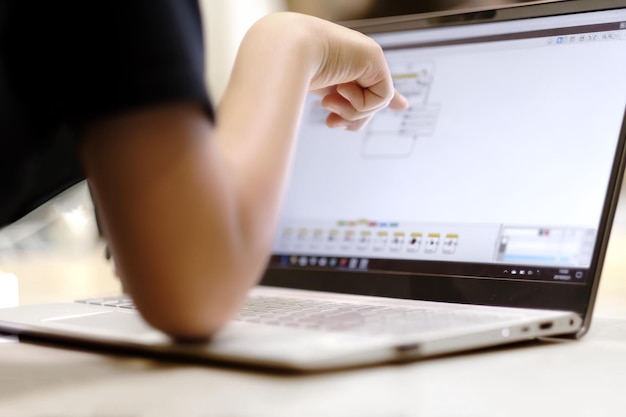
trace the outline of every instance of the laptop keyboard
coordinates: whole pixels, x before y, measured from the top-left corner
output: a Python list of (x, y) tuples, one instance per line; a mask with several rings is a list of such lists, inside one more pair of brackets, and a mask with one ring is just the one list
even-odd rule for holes
[(499, 314), (488, 314), (457, 310), (432, 309), (383, 306), (295, 299), (276, 297), (256, 297), (244, 306), (237, 319), (241, 321), (327, 331), (353, 331), (366, 334), (403, 334), (447, 329), (466, 326), (471, 323), (480, 324), (503, 320), (504, 316)]
[[(357, 304), (279, 297), (257, 296), (249, 298), (234, 321), (325, 331), (349, 331), (364, 334), (401, 334), (453, 329), (473, 324), (486, 324), (507, 319), (514, 319), (518, 316), (493, 313), (477, 312), (466, 310), (433, 309)], [(83, 299), (76, 302), (127, 309), (136, 309), (131, 299), (125, 296), (116, 297)]]

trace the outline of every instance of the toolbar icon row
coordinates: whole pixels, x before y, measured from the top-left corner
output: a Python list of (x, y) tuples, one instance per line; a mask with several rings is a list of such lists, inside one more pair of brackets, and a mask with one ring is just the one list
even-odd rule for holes
[(283, 256), (280, 263), (284, 266), (315, 267), (344, 268), (354, 270), (367, 270), (369, 265), (369, 259), (361, 258), (353, 258), (343, 257), (345, 258), (331, 257), (303, 256)]
[(281, 240), (281, 245), (284, 249), (340, 251), (345, 251), (400, 252), (416, 253), (421, 251), (427, 254), (435, 254), (439, 252), (446, 254), (455, 254), (459, 243), (459, 235), (452, 233), (445, 234), (437, 233), (424, 234), (419, 232), (414, 233), (364, 230), (359, 231), (354, 229), (342, 230), (333, 229), (328, 231), (321, 229), (307, 229), (303, 228), (296, 230), (287, 227), (283, 232)]

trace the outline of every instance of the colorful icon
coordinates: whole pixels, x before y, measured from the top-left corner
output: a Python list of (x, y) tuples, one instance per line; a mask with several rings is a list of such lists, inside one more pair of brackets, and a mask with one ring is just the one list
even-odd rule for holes
[(438, 233), (431, 233), (426, 237), (424, 252), (429, 254), (433, 254), (437, 252), (439, 246), (441, 235)]
[(422, 233), (412, 233), (408, 242), (407, 247), (407, 251), (410, 252), (418, 252), (421, 245), (422, 239)]
[(444, 240), (443, 245), (442, 252), (445, 254), (454, 254), (456, 251), (458, 245), (459, 235), (457, 234), (447, 234)]

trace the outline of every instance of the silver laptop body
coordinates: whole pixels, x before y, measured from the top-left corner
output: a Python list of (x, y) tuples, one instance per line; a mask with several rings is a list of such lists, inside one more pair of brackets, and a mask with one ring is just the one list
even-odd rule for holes
[(347, 23), (375, 38), (384, 48), (398, 89), (411, 100), (411, 108), (405, 112), (383, 111), (360, 133), (330, 131), (324, 127), (324, 114), (315, 97), (308, 98), (292, 171), (270, 262), (261, 286), (251, 290), (250, 299), (238, 318), (206, 344), (176, 344), (144, 323), (128, 298), (107, 298), (0, 309), (0, 330), (27, 338), (50, 340), (168, 356), (304, 371), (410, 360), (547, 337), (579, 338), (588, 330), (624, 166), (624, 115), (626, 104), (626, 0), (573, 0), (495, 9), (398, 17)]

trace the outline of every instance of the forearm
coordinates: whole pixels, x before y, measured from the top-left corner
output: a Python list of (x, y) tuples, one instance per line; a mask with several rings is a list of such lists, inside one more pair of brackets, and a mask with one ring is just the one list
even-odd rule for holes
[(288, 22), (282, 22), (280, 31), (268, 26), (268, 19), (253, 28), (242, 44), (232, 80), (218, 111), (217, 127), (212, 126), (197, 106), (179, 105), (150, 109), (99, 123), (86, 131), (82, 150), (83, 160), (120, 275), (144, 316), (151, 324), (177, 337), (189, 338), (208, 336), (226, 322), (242, 303), (248, 289), (258, 281), (267, 261), (301, 107), (312, 76), (321, 59), (312, 48), (306, 49), (312, 42), (284, 35)]
[(84, 131), (80, 152), (95, 202), (98, 208), (105, 236), (109, 242), (119, 275), (145, 318), (156, 327), (176, 337), (185, 338), (206, 337), (222, 325), (234, 312), (245, 295), (244, 287), (252, 282), (248, 265), (243, 261), (244, 245), (234, 213), (238, 210), (230, 176), (216, 149), (212, 125), (198, 105), (184, 103), (146, 109), (95, 123)]
[(248, 254), (254, 254), (248, 261), (261, 265), (268, 254), (294, 144), (304, 100), (309, 88), (311, 80), (323, 60), (323, 52), (318, 42), (311, 42), (311, 33), (320, 33), (305, 26), (313, 22), (281, 14), (267, 17), (255, 25), (243, 40), (232, 74), (230, 82), (219, 108), (216, 132), (216, 139), (225, 159), (230, 166), (235, 177), (240, 220), (245, 240), (249, 243)]
[(358, 33), (322, 20), (291, 13), (278, 13), (266, 17), (253, 26), (242, 42), (229, 84), (218, 111), (216, 138), (220, 148), (236, 179), (242, 231), (250, 244), (249, 253), (257, 254), (252, 259), (257, 262), (268, 254), (289, 166), (306, 94), (310, 91), (323, 92), (322, 104), (342, 115), (331, 114), (327, 122), (330, 126), (356, 130), (363, 126), (373, 112), (389, 104), (395, 108), (403, 108), (406, 104), (403, 97), (394, 97), (391, 79), (380, 47), (370, 39)]

